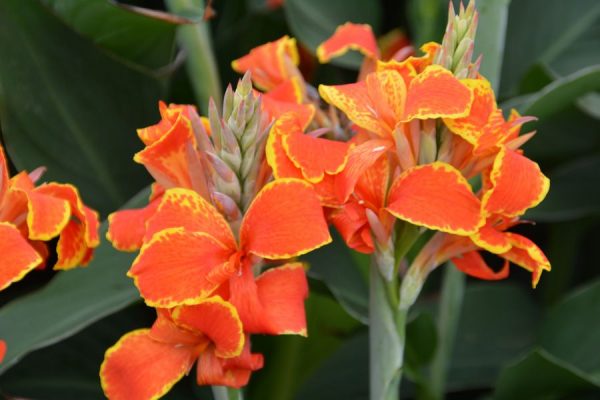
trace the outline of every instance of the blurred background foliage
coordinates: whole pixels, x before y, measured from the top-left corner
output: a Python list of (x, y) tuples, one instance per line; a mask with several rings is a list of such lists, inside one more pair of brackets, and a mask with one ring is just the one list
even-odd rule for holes
[[(332, 65), (318, 65), (313, 55), (317, 45), (331, 34), (337, 25), (347, 21), (370, 23), (378, 36), (398, 27), (416, 47), (429, 40), (441, 41), (447, 15), (447, 0), (285, 0), (280, 7), (264, 0), (214, 0), (215, 17), (203, 21), (204, 4), (198, 0), (138, 1), (79, 0), (1, 0), (0, 5), (0, 129), (13, 171), (46, 165), (48, 180), (69, 181), (78, 185), (85, 200), (105, 216), (115, 208), (142, 205), (150, 179), (141, 166), (132, 162), (132, 154), (142, 148), (134, 130), (158, 120), (157, 100), (197, 104), (203, 111), (207, 98), (238, 78), (229, 63), (255, 46), (288, 34), (296, 37), (302, 47), (302, 70), (312, 84), (349, 82), (355, 79), (360, 57), (349, 54)], [(600, 232), (600, 2), (590, 0), (478, 0), (481, 15), (476, 52), (484, 52), (482, 72), (499, 85), (498, 100), (506, 111), (511, 107), (539, 118), (525, 129), (539, 132), (524, 149), (552, 180), (548, 199), (526, 216), (534, 222), (519, 227), (546, 251), (554, 270), (544, 275), (536, 291), (530, 288), (528, 274), (516, 268), (505, 282), (468, 281), (461, 307), (449, 310), (439, 298), (444, 267), (435, 272), (411, 317), (408, 329), (406, 381), (402, 397), (425, 399), (436, 397), (427, 383), (444, 350), (449, 357), (443, 378), (447, 399), (591, 399), (600, 397), (600, 282), (598, 250)], [(0, 365), (0, 393), (4, 398), (61, 399), (103, 399), (97, 372), (105, 350), (127, 331), (151, 324), (153, 313), (141, 304), (134, 286), (124, 275), (134, 256), (118, 252), (103, 242), (90, 267), (63, 274), (40, 270), (0, 295), (0, 335), (10, 346), (4, 363)], [(367, 306), (366, 257), (348, 251), (340, 240), (308, 256), (312, 292), (307, 304), (310, 337), (253, 337), (254, 349), (266, 353), (266, 367), (254, 375), (246, 394), (248, 399), (275, 400), (365, 399), (368, 392), (366, 313)], [(166, 399), (212, 398), (209, 390), (195, 386), (193, 376), (181, 381)], [(447, 313), (458, 316), (458, 333), (452, 341), (445, 340)]]

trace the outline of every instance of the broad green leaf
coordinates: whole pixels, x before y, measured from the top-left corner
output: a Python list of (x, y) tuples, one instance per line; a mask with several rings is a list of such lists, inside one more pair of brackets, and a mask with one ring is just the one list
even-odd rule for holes
[(553, 355), (575, 367), (597, 378), (596, 382), (600, 385), (600, 332), (600, 321), (598, 317), (600, 309), (600, 279), (576, 291), (550, 310), (541, 327), (540, 344), (543, 348)]
[(100, 47), (123, 59), (146, 68), (155, 69), (166, 66), (172, 61), (175, 43), (175, 27), (180, 24), (192, 22), (177, 16), (154, 10), (152, 11), (134, 7), (126, 7), (109, 0), (42, 0), (50, 8), (68, 25), (83, 36), (91, 40)]
[(600, 211), (600, 177), (597, 173), (600, 169), (600, 156), (584, 157), (565, 164), (556, 169), (549, 176), (551, 183), (551, 188), (545, 200), (535, 208), (528, 211), (526, 217), (534, 220), (547, 222), (569, 220), (591, 215), (598, 215)]
[(264, 368), (253, 375), (250, 385), (247, 390), (248, 398), (264, 400), (292, 400), (297, 390), (312, 373), (322, 365), (344, 342), (356, 329), (361, 327), (360, 323), (350, 317), (336, 301), (328, 297), (311, 292), (306, 304), (308, 338), (293, 335), (271, 336), (260, 336), (256, 335), (252, 337), (252, 350), (264, 354), (266, 361)]
[(369, 361), (368, 349), (369, 343), (367, 332), (362, 332), (348, 340), (328, 359), (317, 369), (300, 389), (295, 400), (328, 400), (333, 399), (356, 400), (363, 400), (369, 397), (368, 369)]
[[(52, 400), (62, 400), (66, 398), (91, 400), (96, 399), (105, 399), (100, 383), (99, 370), (106, 351), (124, 334), (132, 330), (151, 326), (156, 313), (151, 309), (139, 303), (94, 323), (79, 333), (61, 342), (29, 354), (15, 366), (0, 377), (0, 384), (3, 394), (13, 397)], [(195, 382), (195, 373), (181, 380), (163, 399), (210, 399), (210, 388), (199, 388)]]
[(519, 355), (535, 341), (535, 332), (539, 319), (538, 307), (533, 303), (531, 290), (525, 290), (520, 287), (505, 283), (491, 282), (489, 283), (479, 283), (469, 286), (465, 292), (461, 314), (458, 326), (456, 340), (448, 371), (447, 390), (454, 391), (490, 387), (497, 377), (498, 373), (505, 363)]
[(49, 169), (44, 179), (75, 183), (81, 191), (86, 202), (103, 213), (115, 210), (149, 181), (143, 168), (132, 163), (132, 156), (141, 146), (134, 129), (156, 122), (157, 116), (157, 103), (161, 92), (157, 81), (118, 62), (101, 51), (89, 41), (74, 33), (37, 1), (6, 0), (0, 2), (0, 53), (3, 57), (0, 66), (0, 120), (8, 154), (17, 168), (31, 170), (43, 164)]
[(589, 376), (563, 362), (542, 349), (533, 351), (515, 363), (503, 369), (495, 386), (494, 399), (503, 400), (555, 399), (574, 398), (584, 398), (585, 393), (591, 394), (596, 393), (600, 390), (600, 385), (593, 382)]
[[(349, 22), (370, 24), (375, 33), (379, 32), (379, 28), (382, 11), (379, 2), (371, 2), (360, 0), (331, 0), (326, 2), (319, 0), (287, 0), (284, 4), (285, 15), (291, 30), (295, 37), (314, 52), (319, 45), (333, 34), (337, 26)], [(334, 64), (349, 67), (356, 68), (360, 66), (362, 57), (356, 54), (350, 54), (332, 61)]]
[(510, 0), (480, 0), (476, 2), (479, 15), (479, 19), (478, 30), (476, 35), (474, 55), (477, 57), (481, 54), (483, 56), (480, 71), (492, 84), (495, 91), (498, 90), (504, 50), (508, 12)]
[(539, 118), (544, 118), (564, 109), (583, 95), (591, 91), (600, 90), (600, 65), (584, 68), (568, 76), (557, 79), (536, 93), (525, 95), (511, 100), (503, 105), (503, 108), (516, 108), (523, 114), (535, 116)]
[(356, 319), (364, 323), (368, 322), (368, 294), (367, 283), (365, 277), (360, 270), (357, 261), (351, 256), (350, 252), (341, 238), (337, 234), (333, 234), (334, 242), (328, 245), (310, 253), (303, 257), (309, 262), (310, 268), (307, 274), (312, 278), (322, 281), (328, 288), (348, 313)]
[[(76, 333), (90, 324), (125, 307), (139, 299), (139, 295), (132, 281), (126, 277), (126, 272), (136, 253), (125, 253), (114, 250), (109, 242), (103, 241), (95, 253), (94, 258), (88, 267), (58, 273), (53, 280), (40, 290), (9, 303), (0, 310), (0, 337), (7, 342), (7, 352), (4, 362), (0, 364), (0, 373), (4, 372), (31, 351), (56, 343)], [(125, 208), (135, 208), (146, 204), (150, 190), (143, 190), (126, 204)], [(100, 233), (103, 238), (107, 230), (106, 221), (102, 226)]]
[[(600, 13), (600, 4), (595, 0), (574, 0), (567, 5), (561, 0), (521, 0), (510, 3), (506, 42), (509, 46), (505, 52), (502, 70), (502, 76), (501, 93), (503, 97), (515, 95), (521, 79), (531, 66), (541, 61), (549, 63), (560, 57), (562, 52), (566, 50), (581, 37), (584, 32), (595, 23)], [(535, 23), (531, 24), (534, 17)]]

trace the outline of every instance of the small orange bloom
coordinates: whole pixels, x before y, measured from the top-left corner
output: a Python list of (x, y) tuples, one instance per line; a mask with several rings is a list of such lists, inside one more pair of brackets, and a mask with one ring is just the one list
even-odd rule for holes
[(0, 266), (0, 290), (21, 279), (30, 271), (37, 267), (42, 267), (48, 254), (45, 242), (58, 237), (57, 249), (58, 259), (53, 269), (70, 269), (90, 262), (93, 250), (100, 243), (97, 232), (99, 223), (97, 213), (83, 204), (76, 188), (69, 184), (48, 183), (35, 187), (35, 181), (40, 173), (29, 174), (22, 172), (9, 179), (4, 150), (0, 146), (0, 252), (3, 256)]

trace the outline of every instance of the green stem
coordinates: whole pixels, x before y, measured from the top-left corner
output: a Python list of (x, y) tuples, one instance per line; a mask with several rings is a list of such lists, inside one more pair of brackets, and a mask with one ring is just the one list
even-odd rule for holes
[[(185, 50), (187, 56), (186, 61), (188, 72), (198, 105), (202, 113), (206, 115), (208, 111), (208, 101), (211, 96), (215, 101), (218, 105), (222, 97), (222, 93), (219, 75), (213, 51), (211, 45), (211, 38), (208, 23), (202, 20), (193, 24), (179, 26), (177, 35), (180, 46)], [(170, 12), (177, 14), (183, 14), (187, 11), (201, 9), (205, 8), (203, 0), (167, 0), (166, 3)]]
[(398, 311), (397, 282), (395, 276), (392, 281), (388, 281), (381, 275), (373, 257), (370, 272), (369, 334), (370, 360), (370, 400), (398, 400), (402, 372), (405, 336), (406, 311)]
[(224, 386), (212, 386), (212, 389), (214, 400), (243, 400), (243, 395), (241, 390)]
[(454, 346), (464, 295), (465, 285), (465, 275), (452, 265), (446, 265), (444, 273), (437, 325), (439, 338), (437, 350), (431, 366), (430, 383), (429, 387), (435, 399), (442, 399), (444, 395), (447, 372), (452, 353)]

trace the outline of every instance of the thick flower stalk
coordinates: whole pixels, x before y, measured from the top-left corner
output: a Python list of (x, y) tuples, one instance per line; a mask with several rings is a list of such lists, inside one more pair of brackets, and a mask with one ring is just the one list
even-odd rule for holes
[[(371, 399), (397, 399), (402, 372), (405, 322), (408, 310), (414, 303), (429, 273), (450, 259), (458, 269), (469, 275), (483, 279), (502, 279), (508, 275), (510, 262), (531, 271), (533, 286), (537, 284), (543, 271), (550, 270), (550, 264), (539, 248), (525, 237), (509, 231), (526, 211), (540, 203), (548, 192), (549, 183), (536, 163), (526, 158), (519, 147), (532, 137), (532, 133), (519, 135), (521, 126), (532, 118), (521, 117), (514, 109), (506, 120), (498, 107), (489, 82), (478, 73), (480, 59), (472, 61), (478, 15), (472, 3), (456, 15), (451, 5), (448, 25), (442, 44), (431, 42), (422, 46), (423, 56), (382, 61), (369, 28), (351, 24), (342, 25), (318, 50), (319, 59), (326, 61), (350, 49), (360, 50), (366, 58), (357, 83), (334, 86), (320, 85), (319, 92), (323, 100), (340, 111), (339, 115), (320, 109), (315, 102), (310, 109), (283, 111), (273, 125), (266, 146), (267, 160), (277, 179), (300, 179), (310, 184), (318, 194), (329, 220), (339, 231), (349, 247), (372, 256), (370, 316), (371, 348)], [(494, 254), (505, 260), (504, 268), (496, 272), (483, 261), (480, 250)], [(344, 134), (329, 136), (348, 140), (336, 141), (323, 137), (323, 128), (336, 130), (335, 122), (346, 118), (350, 123), (343, 128)], [(258, 68), (271, 77), (282, 76), (270, 72), (256, 60), (244, 69)], [(419, 237), (430, 237), (423, 247)], [(338, 117), (326, 119), (323, 115)]]
[(52, 267), (56, 270), (66, 270), (85, 265), (92, 259), (94, 248), (99, 245), (98, 228), (98, 214), (83, 203), (76, 188), (70, 184), (44, 183), (36, 187), (36, 181), (40, 179), (44, 171), (41, 167), (29, 173), (23, 171), (9, 179), (7, 162), (3, 149), (0, 145), (0, 253), (2, 257), (0, 263), (0, 291), (22, 278), (35, 268), (45, 268), (47, 259), (52, 249), (48, 247), (51, 240), (58, 238), (56, 245), (57, 261)]
[(331, 241), (319, 199), (310, 184), (298, 179), (271, 180), (272, 174), (264, 153), (268, 123), (259, 98), (253, 91), (247, 75), (234, 92), (230, 87), (225, 94), (222, 116), (211, 103), (208, 120), (200, 118), (193, 107), (160, 105), (162, 118), (159, 124), (137, 131), (147, 147), (133, 158), (144, 165), (157, 181), (149, 204), (144, 209), (119, 211), (111, 216), (108, 237), (118, 249), (140, 251), (128, 273), (133, 280), (146, 304), (157, 309), (157, 319), (152, 327), (128, 333), (107, 352), (100, 373), (105, 394), (112, 399), (148, 399), (161, 397), (196, 364), (197, 384), (240, 388), (246, 385), (252, 372), (263, 366), (262, 355), (250, 352), (250, 334), (307, 334), (304, 305), (308, 290), (303, 263), (288, 260), (326, 244)]

